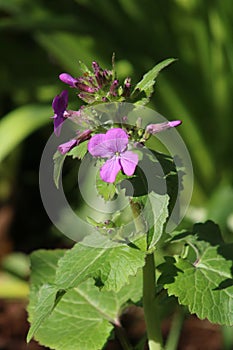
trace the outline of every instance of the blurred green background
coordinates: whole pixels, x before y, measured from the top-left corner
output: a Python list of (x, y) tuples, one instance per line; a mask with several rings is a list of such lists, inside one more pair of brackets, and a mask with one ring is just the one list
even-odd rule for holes
[[(162, 72), (157, 81), (156, 90), (150, 106), (169, 119), (181, 119), (183, 123), (179, 130), (191, 154), (195, 176), (195, 184), (192, 201), (186, 220), (190, 222), (208, 219), (213, 219), (220, 224), (227, 241), (233, 241), (233, 207), (232, 172), (233, 144), (232, 140), (233, 114), (233, 5), (231, 0), (116, 0), (112, 1), (90, 0), (0, 0), (0, 43), (1, 47), (0, 64), (0, 224), (0, 259), (15, 251), (28, 253), (35, 249), (63, 246), (67, 242), (54, 231), (41, 202), (38, 183), (38, 172), (41, 154), (48, 138), (53, 130), (51, 100), (65, 87), (58, 79), (59, 74), (64, 71), (77, 76), (81, 73), (77, 62), (81, 60), (89, 65), (94, 59), (105, 68), (110, 68), (112, 52), (116, 53), (116, 66), (120, 80), (129, 75), (133, 77), (133, 83), (137, 83), (144, 73), (164, 58), (177, 57), (178, 61)], [(77, 108), (81, 105), (72, 94), (70, 103)], [(22, 261), (22, 270), (14, 273), (24, 275), (26, 263)], [(14, 269), (15, 263), (3, 265), (9, 270)]]

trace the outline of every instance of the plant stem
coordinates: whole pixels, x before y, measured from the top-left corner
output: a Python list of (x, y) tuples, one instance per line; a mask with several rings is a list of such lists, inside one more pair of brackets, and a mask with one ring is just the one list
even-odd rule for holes
[(176, 350), (177, 348), (178, 343), (182, 327), (185, 315), (183, 308), (180, 308), (174, 316), (172, 322), (168, 338), (166, 343), (165, 350)]
[(122, 327), (116, 326), (115, 327), (115, 332), (116, 336), (119, 341), (121, 345), (124, 350), (133, 350), (133, 348), (128, 339), (124, 329)]
[(154, 256), (152, 252), (146, 256), (146, 260), (145, 264), (143, 268), (143, 305), (147, 330), (148, 339), (149, 345), (150, 350), (162, 350), (162, 339), (161, 326), (161, 322), (159, 314), (159, 309), (158, 311), (159, 306), (155, 296), (156, 296), (156, 284), (155, 267)]
[[(147, 332), (149, 347), (150, 350), (162, 350), (162, 341), (161, 324), (158, 301), (156, 299), (156, 283), (154, 254), (150, 253), (146, 255), (145, 264), (143, 268), (143, 305), (146, 324), (147, 328)], [(141, 212), (140, 203), (134, 202), (130, 199), (130, 204), (133, 216), (136, 229), (140, 232), (145, 232), (145, 236), (147, 231), (147, 226), (143, 219), (140, 215)]]

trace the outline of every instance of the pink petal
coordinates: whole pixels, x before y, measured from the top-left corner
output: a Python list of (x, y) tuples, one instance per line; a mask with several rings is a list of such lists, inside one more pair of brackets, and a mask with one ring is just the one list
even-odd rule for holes
[(130, 151), (125, 151), (127, 152), (122, 153), (120, 157), (120, 163), (123, 170), (126, 175), (131, 176), (134, 174), (136, 166), (137, 166), (138, 162), (138, 156), (137, 154)]
[(77, 82), (77, 79), (72, 77), (71, 75), (66, 73), (63, 73), (59, 75), (59, 79), (63, 82), (71, 86), (71, 87), (75, 87), (75, 83)]
[(102, 180), (109, 183), (113, 183), (115, 180), (118, 173), (121, 169), (121, 167), (118, 156), (117, 158), (115, 155), (114, 157), (106, 161), (104, 165), (101, 167), (100, 172), (100, 176)]
[(106, 134), (105, 135), (105, 140), (107, 143), (107, 148), (114, 153), (117, 152), (122, 152), (127, 148), (128, 142), (128, 136), (126, 132), (123, 129), (119, 128), (115, 128), (108, 130)]
[(181, 124), (183, 122), (179, 120), (176, 120), (174, 121), (169, 122), (170, 127), (175, 127)]
[(90, 140), (88, 144), (88, 150), (91, 155), (95, 157), (99, 157), (106, 158), (111, 157), (115, 154), (111, 151), (109, 151), (108, 144), (105, 140), (106, 134), (95, 134)]
[(73, 147), (75, 147), (78, 143), (77, 139), (73, 139), (69, 141), (58, 146), (58, 149), (60, 153), (64, 155), (65, 154), (70, 151)]
[(160, 132), (177, 126), (181, 124), (183, 122), (179, 120), (175, 120), (175, 121), (159, 123), (155, 124), (151, 124), (146, 127), (146, 132), (150, 134), (155, 134)]

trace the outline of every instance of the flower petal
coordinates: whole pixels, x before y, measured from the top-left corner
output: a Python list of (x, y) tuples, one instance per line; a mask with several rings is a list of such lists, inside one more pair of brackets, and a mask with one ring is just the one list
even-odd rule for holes
[(108, 142), (105, 141), (106, 137), (106, 134), (95, 134), (90, 140), (88, 144), (88, 150), (91, 155), (95, 157), (99, 157), (106, 158), (114, 156), (114, 151), (113, 153), (110, 149), (110, 152), (108, 146)]
[(128, 136), (126, 132), (123, 129), (119, 128), (115, 128), (108, 130), (106, 134), (105, 135), (105, 142), (107, 143), (106, 148), (107, 148), (114, 153), (119, 152), (119, 153), (124, 151), (127, 147), (128, 143)]
[(56, 115), (55, 113), (54, 118), (54, 132), (57, 137), (60, 135), (62, 125), (65, 120), (66, 119), (62, 116), (64, 115)]
[(149, 124), (146, 128), (146, 133), (153, 134), (153, 135), (160, 132), (177, 126), (181, 124), (182, 122), (179, 120), (175, 120), (175, 121), (159, 123), (155, 124)]
[(53, 109), (55, 114), (63, 114), (66, 109), (68, 105), (68, 92), (69, 91), (65, 90), (61, 92), (60, 95), (55, 96), (54, 100), (53, 98), (52, 107)]
[(68, 152), (79, 143), (78, 142), (76, 139), (73, 139), (69, 141), (58, 146), (58, 149), (61, 154), (66, 154)]
[(75, 87), (75, 85), (77, 81), (77, 79), (76, 79), (69, 74), (67, 73), (63, 73), (59, 75), (59, 79), (63, 82), (71, 86), (71, 87)]
[(126, 175), (131, 176), (134, 174), (136, 166), (137, 166), (138, 162), (138, 156), (137, 154), (130, 151), (125, 151), (127, 152), (122, 153), (120, 157), (120, 162), (122, 169)]
[(121, 166), (118, 157), (115, 156), (105, 162), (105, 164), (101, 167), (100, 172), (100, 176), (102, 180), (109, 183), (113, 183), (115, 180), (118, 173), (121, 169)]

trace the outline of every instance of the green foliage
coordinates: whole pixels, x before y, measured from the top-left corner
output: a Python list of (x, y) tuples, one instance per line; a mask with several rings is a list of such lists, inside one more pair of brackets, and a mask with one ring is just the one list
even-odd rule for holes
[(136, 104), (140, 105), (144, 105), (148, 103), (149, 103), (151, 97), (154, 90), (154, 85), (156, 81), (157, 76), (159, 75), (160, 71), (175, 61), (175, 59), (171, 58), (161, 62), (158, 64), (143, 76), (142, 80), (138, 83), (136, 85), (134, 89), (132, 98), (135, 98), (134, 95), (137, 95), (143, 96), (143, 92), (145, 96), (144, 98), (139, 98), (141, 97), (137, 96), (137, 100)]
[(160, 266), (162, 273), (159, 282), (164, 284), (164, 286), (168, 291), (168, 295), (175, 295), (178, 299), (180, 304), (188, 306), (191, 313), (196, 313), (198, 317), (202, 319), (206, 318), (215, 323), (229, 325), (233, 325), (233, 314), (232, 310), (233, 302), (233, 276), (232, 269), (233, 253), (233, 248), (232, 244), (224, 244), (217, 225), (209, 221), (204, 224), (199, 224), (195, 225), (192, 233), (184, 232), (176, 235), (172, 241), (183, 241), (190, 246), (191, 253), (189, 252), (184, 257), (167, 258), (165, 263)]
[(81, 143), (77, 146), (70, 150), (67, 154), (68, 156), (72, 156), (73, 159), (77, 158), (81, 160), (82, 160), (87, 152), (87, 148), (88, 140), (85, 141)]
[(62, 154), (57, 150), (54, 155), (53, 157), (54, 165), (53, 176), (54, 182), (57, 188), (59, 188), (59, 183), (65, 159), (67, 155), (68, 154)]
[[(104, 241), (100, 236), (100, 245), (105, 243), (106, 247), (100, 248), (93, 246), (89, 246), (78, 243), (70, 250), (65, 254), (63, 258), (59, 260), (55, 283), (61, 289), (66, 290), (75, 287), (88, 278), (92, 277), (96, 279), (104, 286), (103, 289), (108, 290), (119, 291), (124, 285), (128, 283), (128, 279), (130, 275), (135, 275), (138, 269), (144, 265), (144, 261), (145, 253), (132, 247), (125, 245), (117, 245), (107, 239)], [(97, 243), (98, 236), (97, 234), (89, 239), (92, 244)]]
[[(37, 251), (31, 255), (32, 268), (31, 283), (30, 303), (28, 308), (29, 312), (29, 318), (32, 326), (28, 335), (28, 342), (34, 334), (40, 343), (58, 349), (98, 349), (103, 346), (114, 324), (117, 324), (120, 311), (122, 306), (130, 299), (136, 302), (141, 298), (141, 275), (139, 274), (135, 277), (131, 277), (127, 286), (121, 289), (118, 293), (101, 290), (94, 286), (93, 280), (87, 279), (74, 288), (70, 289), (61, 299), (51, 314), (54, 304), (54, 299), (56, 295), (54, 291), (55, 286), (54, 284), (57, 264), (60, 258), (64, 255), (64, 251)], [(55, 326), (56, 332), (53, 331)]]
[(114, 183), (108, 183), (103, 181), (100, 177), (99, 173), (98, 171), (98, 176), (96, 182), (96, 186), (98, 193), (105, 201), (109, 201), (113, 199), (115, 195), (119, 193), (119, 190), (117, 186), (119, 184), (125, 179), (128, 179), (129, 177), (121, 172), (118, 173), (116, 179)]
[[(146, 211), (151, 215), (151, 213), (153, 217), (152, 219), (153, 224), (150, 230), (149, 230), (147, 239), (148, 249), (155, 248), (156, 245), (162, 236), (164, 232), (164, 225), (168, 216), (168, 211), (169, 197), (170, 196), (166, 195), (161, 196), (152, 192), (148, 195), (148, 198), (150, 202), (151, 209)], [(147, 222), (152, 220), (146, 219)]]

